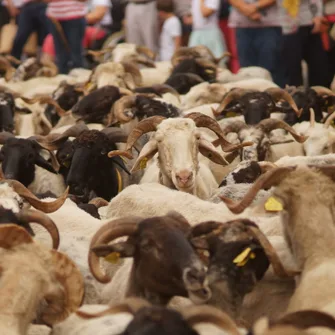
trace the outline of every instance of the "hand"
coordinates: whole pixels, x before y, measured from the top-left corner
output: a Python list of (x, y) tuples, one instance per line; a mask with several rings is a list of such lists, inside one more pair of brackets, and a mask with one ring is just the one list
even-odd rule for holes
[(258, 12), (258, 8), (256, 4), (252, 4), (244, 3), (243, 4), (240, 9), (241, 13), (250, 18), (252, 15)]
[(255, 13), (250, 16), (249, 15), (249, 19), (253, 20), (254, 21), (260, 21), (260, 20), (262, 16), (259, 12), (257, 12)]
[(12, 5), (10, 5), (8, 4), (7, 8), (11, 17), (15, 18), (19, 13), (19, 9)]
[(314, 26), (311, 32), (314, 34), (321, 33), (327, 31), (328, 29), (329, 24), (327, 19), (325, 17), (319, 16), (313, 19)]
[(183, 23), (186, 25), (192, 25), (193, 21), (193, 20), (191, 15), (187, 15), (183, 16)]

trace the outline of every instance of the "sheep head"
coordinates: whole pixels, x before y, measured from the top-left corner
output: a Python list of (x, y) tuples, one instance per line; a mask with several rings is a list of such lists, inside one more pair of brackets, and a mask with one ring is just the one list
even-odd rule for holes
[[(2, 329), (6, 334), (8, 325), (14, 322), (19, 324), (19, 328), (27, 330), (30, 323), (35, 319), (50, 326), (65, 319), (81, 305), (84, 294), (84, 287), (83, 278), (76, 266), (67, 256), (54, 250), (48, 250), (34, 242), (25, 229), (11, 224), (0, 226), (0, 247), (1, 259), (0, 266), (1, 270), (0, 283), (1, 298), (0, 311), (0, 321)], [(45, 302), (47, 303), (45, 308), (40, 306)], [(39, 316), (36, 314), (40, 310)]]
[[(142, 295), (158, 303), (167, 303), (174, 295), (188, 296), (195, 302), (205, 302), (210, 298), (211, 293), (207, 285), (205, 267), (198, 257), (187, 239), (191, 227), (185, 218), (176, 212), (171, 212), (164, 216), (145, 219), (134, 217), (127, 217), (109, 222), (100, 228), (91, 240), (89, 259), (90, 268), (95, 278), (101, 282), (107, 283), (111, 279), (101, 272), (98, 257), (105, 257), (116, 252), (121, 257), (130, 257), (134, 259), (134, 267), (130, 285), (136, 288), (136, 295)], [(130, 237), (124, 242), (114, 242), (120, 236)], [(113, 240), (113, 244), (107, 244)]]
[(142, 79), (141, 74), (136, 65), (132, 63), (124, 63), (109, 62), (98, 65), (93, 71), (92, 75), (90, 80), (92, 84), (97, 86), (99, 88), (106, 85), (113, 85), (122, 88), (135, 89), (135, 87), (140, 86)]
[[(213, 144), (220, 145), (224, 151), (233, 151), (251, 144), (250, 142), (234, 145), (226, 141), (219, 126), (216, 121), (209, 117), (200, 113), (192, 113), (182, 118), (166, 119), (163, 117), (157, 116), (146, 119), (140, 122), (133, 130), (128, 138), (126, 152), (115, 151), (108, 155), (112, 157), (119, 154), (128, 157), (132, 157), (131, 153), (129, 152), (138, 139), (144, 134), (155, 130), (155, 132), (150, 140), (143, 148), (132, 170), (135, 171), (145, 162), (150, 159), (157, 153), (159, 162), (161, 182), (166, 186), (173, 187), (186, 192), (191, 193), (195, 192), (196, 188), (195, 182), (199, 166), (198, 154), (199, 152), (213, 161), (218, 164), (224, 165), (228, 164), (218, 151), (215, 148)], [(211, 129), (219, 138), (215, 141), (212, 143), (208, 141), (197, 127), (205, 127)]]

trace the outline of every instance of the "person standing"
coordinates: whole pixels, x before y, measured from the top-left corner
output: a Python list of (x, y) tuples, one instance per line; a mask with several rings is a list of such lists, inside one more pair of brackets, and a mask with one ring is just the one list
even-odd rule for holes
[(161, 61), (170, 61), (175, 51), (181, 46), (182, 34), (182, 29), (180, 20), (174, 15), (174, 8), (172, 0), (157, 0), (157, 7), (160, 19), (163, 23), (162, 30), (160, 37), (160, 48), (159, 57)]
[(280, 24), (278, 20), (278, 8), (276, 4), (276, 0), (229, 0), (232, 6), (232, 10), (229, 17), (229, 27), (236, 29), (236, 37), (239, 62), (241, 67), (258, 66), (266, 69), (270, 72), (275, 83), (279, 84), (282, 81), (281, 74), (280, 64), (282, 36)]
[[(44, 39), (48, 32), (48, 21), (45, 13), (47, 5), (43, 0), (24, 0), (22, 6), (20, 10), (20, 14), (18, 18), (18, 28), (13, 44), (11, 55), (20, 60), (22, 53), (23, 49), (31, 34), (36, 31), (38, 36), (38, 45), (42, 46)], [(13, 0), (7, 0), (9, 8), (14, 8)]]
[(156, 0), (130, 0), (126, 8), (125, 18), (126, 20), (126, 41), (129, 43), (133, 43), (140, 46), (145, 46), (149, 48), (154, 52), (158, 52), (159, 48), (159, 28), (158, 15), (156, 5)]
[(203, 45), (208, 47), (213, 53), (216, 57), (220, 57), (226, 51), (226, 47), (223, 35), (219, 27), (218, 18), (218, 11), (220, 7), (220, 0), (192, 0), (192, 15), (193, 29), (190, 37), (189, 44), (190, 47), (199, 45)]
[(56, 61), (60, 74), (67, 74), (71, 69), (75, 68), (84, 67), (84, 58), (83, 41), (86, 25), (86, 21), (85, 17), (87, 12), (86, 0), (51, 0), (48, 5), (47, 14), (50, 20), (50, 30), (54, 41), (56, 53)]
[(305, 60), (308, 67), (308, 82), (309, 86), (330, 86), (327, 54), (323, 46), (321, 35), (322, 32), (328, 29), (327, 21), (323, 16), (323, 5), (322, 0), (297, 0), (293, 1), (281, 0), (277, 0), (280, 11), (280, 21), (282, 25), (283, 37), (283, 47), (281, 56), (283, 63), (283, 71), (284, 79), (280, 86), (284, 87), (286, 84), (292, 86), (299, 86), (303, 84), (303, 79), (301, 61)]

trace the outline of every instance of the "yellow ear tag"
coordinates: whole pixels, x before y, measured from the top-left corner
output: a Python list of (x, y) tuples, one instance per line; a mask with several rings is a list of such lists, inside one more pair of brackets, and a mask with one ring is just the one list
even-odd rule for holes
[(104, 256), (104, 260), (108, 262), (113, 264), (117, 264), (120, 258), (120, 253), (116, 252), (113, 252), (111, 253), (105, 257)]
[(233, 261), (236, 265), (240, 267), (245, 265), (247, 262), (249, 258), (249, 254), (251, 253), (251, 248), (248, 247), (236, 257)]
[(67, 162), (63, 162), (62, 165), (67, 168), (69, 167), (71, 162), (69, 161), (65, 161)]
[(140, 169), (145, 169), (147, 165), (148, 157), (147, 159), (146, 157), (142, 159), (140, 163)]
[(278, 212), (283, 210), (283, 205), (277, 200), (273, 197), (271, 197), (266, 201), (265, 206), (265, 210), (267, 211), (274, 212)]
[(234, 112), (229, 112), (227, 113), (226, 114), (226, 118), (232, 117), (236, 117), (238, 115)]

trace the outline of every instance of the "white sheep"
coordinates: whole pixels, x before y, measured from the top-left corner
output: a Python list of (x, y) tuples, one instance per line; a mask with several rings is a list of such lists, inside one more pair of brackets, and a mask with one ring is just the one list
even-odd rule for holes
[(249, 67), (243, 67), (235, 74), (234, 74), (230, 71), (227, 69), (220, 69), (218, 74), (217, 77), (217, 81), (221, 83), (229, 83), (237, 81), (245, 80), (260, 79), (264, 79), (269, 81), (273, 81), (272, 77), (270, 72), (264, 68), (259, 67), (255, 66), (251, 66)]

